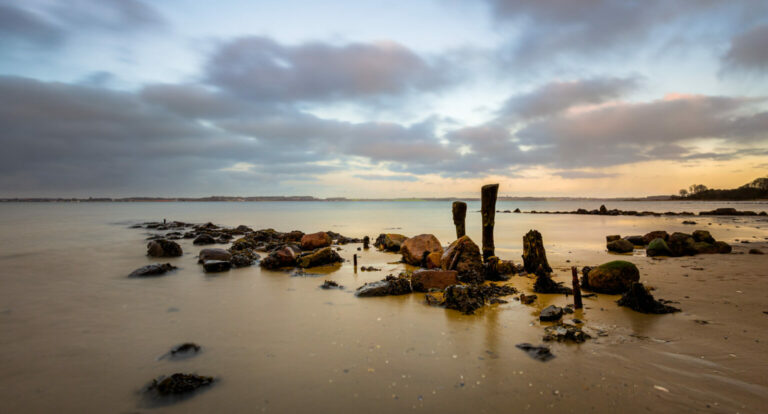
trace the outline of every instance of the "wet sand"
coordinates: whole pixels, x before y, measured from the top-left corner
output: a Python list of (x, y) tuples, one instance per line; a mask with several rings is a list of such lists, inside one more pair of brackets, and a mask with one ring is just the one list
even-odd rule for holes
[[(761, 413), (768, 401), (768, 255), (745, 254), (752, 247), (768, 252), (766, 222), (758, 218), (706, 218), (697, 226), (683, 226), (680, 219), (661, 218), (497, 216), (497, 254), (518, 261), (523, 229), (536, 228), (542, 232), (556, 280), (570, 282), (570, 266), (596, 265), (619, 257), (604, 251), (604, 235), (611, 233), (626, 235), (661, 229), (672, 231), (706, 229), (734, 246), (733, 254), (653, 259), (639, 252), (619, 256), (638, 265), (642, 282), (654, 287), (655, 297), (677, 301), (682, 313), (646, 316), (617, 306), (612, 294), (585, 299), (585, 309), (565, 318), (579, 317), (587, 327), (607, 333), (581, 345), (550, 343), (555, 358), (542, 364), (515, 347), (519, 342), (541, 343), (543, 328), (537, 313), (550, 304), (564, 305), (572, 299), (561, 295), (541, 295), (533, 306), (517, 302), (488, 306), (471, 315), (425, 305), (423, 294), (376, 298), (356, 298), (354, 288), (403, 269), (398, 255), (372, 250), (357, 252), (357, 244), (343, 246), (340, 254), (347, 259), (358, 253), (361, 265), (383, 268), (381, 272), (354, 272), (350, 261), (317, 277), (296, 277), (253, 267), (207, 276), (193, 259), (201, 248), (183, 240), (184, 257), (165, 260), (181, 268), (175, 273), (155, 279), (129, 279), (124, 276), (135, 268), (154, 261), (144, 256), (145, 231), (127, 229), (128, 221), (108, 222), (102, 217), (66, 221), (52, 216), (44, 227), (30, 226), (25, 214), (15, 212), (14, 223), (4, 222), (0, 315), (0, 412), (389, 412), (410, 410), (428, 412), (666, 412)], [(213, 387), (175, 405), (149, 407), (139, 393), (141, 386), (158, 375), (190, 371), (219, 378)], [(324, 222), (317, 227), (356, 237), (386, 230), (413, 235), (434, 224), (416, 214), (398, 220), (403, 229), (389, 230), (391, 219), (363, 224), (349, 218), (362, 234)], [(191, 340), (204, 346), (200, 355), (180, 361), (158, 360), (171, 346)], [(206, 218), (225, 225), (247, 224), (260, 229), (258, 220), (235, 215), (218, 217), (212, 209)], [(316, 230), (288, 217), (278, 230)], [(452, 231), (449, 219), (433, 232), (447, 245)], [(533, 279), (515, 276), (508, 283), (530, 293)], [(338, 281), (345, 290), (320, 290), (324, 279)], [(479, 228), (468, 215), (468, 233), (477, 241)], [(206, 221), (192, 214), (175, 219)], [(136, 221), (158, 218), (136, 214)], [(734, 243), (734, 239), (750, 239), (750, 244)]]

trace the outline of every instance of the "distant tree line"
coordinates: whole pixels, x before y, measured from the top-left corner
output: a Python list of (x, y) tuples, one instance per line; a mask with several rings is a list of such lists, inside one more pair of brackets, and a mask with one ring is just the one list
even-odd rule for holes
[(686, 189), (679, 190), (679, 199), (702, 200), (745, 200), (768, 199), (768, 177), (763, 178), (759, 178), (749, 183), (734, 189), (710, 189), (706, 186), (702, 184), (695, 184)]

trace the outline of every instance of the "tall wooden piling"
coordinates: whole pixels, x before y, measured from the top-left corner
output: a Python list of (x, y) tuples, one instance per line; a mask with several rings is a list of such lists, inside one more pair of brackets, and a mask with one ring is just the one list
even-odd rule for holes
[(499, 184), (489, 184), (483, 186), (481, 190), (481, 204), (482, 226), (482, 251), (484, 261), (495, 255), (495, 248), (493, 236), (493, 230), (495, 222), (495, 209)]
[(572, 279), (574, 299), (574, 305), (575, 309), (583, 309), (582, 299), (579, 282), (578, 276), (578, 272), (576, 267), (572, 267)]
[(459, 201), (455, 201), (452, 205), (453, 222), (454, 222), (456, 229), (457, 239), (460, 238), (466, 234), (465, 222), (467, 207), (467, 203)]

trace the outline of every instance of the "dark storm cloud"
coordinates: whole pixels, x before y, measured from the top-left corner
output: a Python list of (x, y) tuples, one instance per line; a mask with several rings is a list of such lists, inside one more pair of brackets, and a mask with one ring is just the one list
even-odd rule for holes
[(319, 101), (353, 99), (394, 95), (408, 92), (433, 90), (449, 83), (448, 71), (444, 68), (435, 66), (405, 47), (396, 43), (356, 43), (340, 46), (314, 42), (294, 46), (284, 45), (266, 37), (245, 37), (224, 43), (213, 55), (206, 67), (207, 79), (210, 83), (236, 94), (255, 100), (266, 101)]
[(51, 46), (60, 42), (64, 32), (62, 28), (39, 14), (18, 7), (12, 3), (0, 2), (0, 45), (14, 41), (28, 42), (43, 46)]
[(768, 68), (768, 23), (755, 27), (733, 38), (729, 48), (723, 57), (724, 70), (748, 71), (752, 71), (764, 73)]

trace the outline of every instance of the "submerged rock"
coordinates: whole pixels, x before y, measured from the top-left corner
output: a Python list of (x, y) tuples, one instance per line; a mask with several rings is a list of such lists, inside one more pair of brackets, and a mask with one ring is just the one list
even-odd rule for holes
[(401, 244), (400, 252), (405, 263), (415, 266), (423, 266), (426, 258), (429, 254), (434, 253), (442, 255), (443, 251), (442, 247), (438, 239), (433, 234), (422, 234), (407, 239)]
[(551, 273), (552, 269), (548, 263), (541, 234), (535, 230), (530, 230), (523, 238), (523, 259), (525, 271), (529, 273), (535, 273), (539, 267), (542, 267), (543, 271), (547, 273)]
[(403, 243), (407, 240), (406, 236), (399, 234), (388, 233), (386, 234), (380, 234), (377, 238), (374, 244), (379, 249), (392, 252), (399, 252)]
[(484, 280), (484, 272), (482, 258), (479, 247), (467, 236), (465, 235), (451, 243), (441, 257), (441, 268), (445, 270), (456, 270), (460, 281), (466, 283), (482, 283)]
[(380, 281), (365, 284), (356, 290), (355, 295), (360, 297), (386, 296), (391, 295), (400, 295), (407, 294), (412, 292), (411, 283), (407, 278), (401, 277), (396, 277), (391, 275)]
[(203, 267), (206, 272), (211, 273), (220, 272), (224, 272), (230, 270), (232, 264), (228, 261), (218, 260), (207, 260), (203, 262)]
[(587, 277), (589, 289), (598, 293), (617, 294), (627, 291), (634, 283), (639, 281), (639, 269), (632, 263), (624, 261), (613, 261), (601, 265), (596, 268), (590, 270)]
[(205, 245), (214, 244), (217, 242), (215, 238), (209, 234), (201, 234), (194, 239), (193, 244), (198, 245)]
[(535, 346), (529, 343), (521, 343), (516, 345), (517, 348), (522, 350), (526, 352), (532, 358), (540, 361), (545, 362), (554, 358), (555, 357), (547, 346)]
[(163, 264), (152, 264), (144, 266), (135, 270), (129, 274), (129, 277), (144, 277), (159, 276), (178, 268), (168, 263)]
[(173, 241), (162, 239), (158, 239), (149, 242), (147, 246), (147, 255), (154, 257), (177, 257), (182, 255), (183, 253), (180, 245)]
[(628, 253), (633, 252), (634, 248), (634, 244), (624, 239), (618, 239), (607, 243), (607, 247), (608, 251), (619, 253)]
[(550, 305), (542, 310), (539, 316), (540, 321), (547, 321), (547, 322), (559, 320), (563, 314), (563, 308), (554, 305)]
[(330, 247), (324, 247), (326, 248), (319, 249), (311, 253), (303, 254), (297, 260), (297, 266), (303, 268), (307, 268), (331, 264), (343, 262), (343, 260), (337, 252)]
[(653, 296), (649, 293), (642, 283), (633, 283), (631, 287), (617, 302), (620, 306), (628, 307), (638, 312), (644, 313), (659, 314), (671, 313), (680, 311), (680, 309), (665, 304), (663, 300), (655, 300)]
[(224, 249), (218, 248), (208, 248), (200, 250), (198, 257), (198, 263), (202, 263), (209, 260), (213, 260), (228, 261), (232, 258), (232, 254), (228, 251)]
[(313, 250), (318, 248), (329, 247), (332, 243), (332, 238), (328, 233), (324, 232), (318, 232), (316, 233), (303, 235), (300, 240), (301, 250)]
[(651, 241), (646, 249), (646, 255), (650, 257), (663, 256), (672, 256), (672, 252), (663, 238), (656, 238)]
[(209, 376), (202, 376), (191, 374), (176, 373), (168, 377), (160, 377), (152, 381), (151, 385), (147, 389), (148, 392), (155, 392), (161, 396), (177, 395), (185, 394), (196, 390), (201, 387), (210, 385), (214, 382), (214, 378)]
[(421, 269), (414, 272), (411, 277), (411, 284), (414, 292), (427, 292), (431, 289), (438, 289), (442, 290), (449, 286), (459, 283), (457, 271), (447, 270), (425, 270)]

